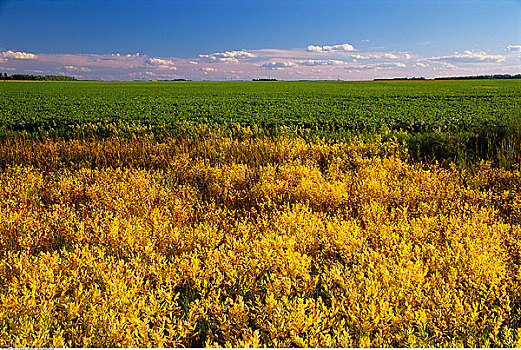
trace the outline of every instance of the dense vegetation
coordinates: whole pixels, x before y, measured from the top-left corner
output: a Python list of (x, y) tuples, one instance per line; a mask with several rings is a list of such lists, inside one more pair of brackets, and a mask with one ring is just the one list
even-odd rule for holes
[(487, 75), (467, 76), (445, 77), (440, 77), (434, 79), (436, 80), (474, 80), (495, 79), (521, 79), (521, 74), (512, 75), (510, 74), (495, 74), (493, 75)]
[(315, 137), (345, 140), (361, 135), (369, 139), (378, 133), (385, 139), (397, 138), (407, 143), (412, 156), (418, 158), (456, 159), (463, 162), (488, 159), (504, 163), (516, 163), (521, 142), (521, 85), (518, 80), (492, 80), (488, 81), (435, 81), (357, 82), (123, 82), (19, 83), (0, 83), (0, 135), (22, 134), (29, 136), (68, 138), (88, 134), (102, 136), (145, 130), (156, 135), (176, 134), (202, 125), (206, 128), (233, 131), (239, 125), (243, 127), (249, 126), (255, 133), (271, 136), (294, 134), (308, 139)]
[[(480, 80), (495, 79), (493, 80), (502, 79), (521, 79), (521, 74), (512, 75), (510, 74), (496, 74), (492, 75), (486, 75), (464, 76), (440, 77), (435, 78), (432, 80)], [(406, 80), (428, 80), (424, 77), (399, 77), (397, 78), (377, 78), (373, 81)]]
[(0, 141), (0, 347), (180, 347), (185, 346), (268, 347), (521, 347), (521, 170), (519, 166), (519, 84), (507, 80), (462, 82), (292, 83), (280, 82), (218, 83), (167, 82), (161, 83), (0, 83), (2, 134)]
[(9, 164), (0, 174), (0, 347), (150, 347), (207, 346), (336, 347), (371, 346), (442, 347), (521, 346), (521, 325), (521, 172), (495, 169), (488, 163), (478, 163), (472, 172), (433, 165), (413, 164), (398, 144), (382, 143), (378, 145), (308, 142), (298, 138), (251, 138), (245, 129), (242, 141), (215, 134), (199, 138), (170, 138), (160, 141), (145, 137), (78, 140), (12, 140), (4, 142), (0, 151), (3, 165)]
[(37, 81), (77, 81), (74, 77), (65, 76), (61, 75), (47, 75), (41, 76), (43, 75), (15, 74), (9, 75), (6, 73), (0, 73), (0, 80), (12, 80), (16, 81), (20, 80)]

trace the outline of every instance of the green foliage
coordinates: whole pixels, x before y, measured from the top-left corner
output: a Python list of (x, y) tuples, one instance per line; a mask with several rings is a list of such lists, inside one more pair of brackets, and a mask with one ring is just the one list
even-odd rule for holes
[(0, 75), (0, 80), (12, 80), (16, 81), (20, 80), (31, 81), (75, 81), (77, 80), (73, 77), (58, 75), (47, 75), (43, 76), (39, 75), (19, 74), (14, 74), (10, 76), (5, 73), (1, 74)]
[(237, 127), (248, 127), (265, 136), (294, 135), (308, 139), (321, 138), (336, 140), (348, 140), (359, 136), (369, 141), (380, 133), (386, 139), (398, 138), (409, 146), (412, 156), (422, 160), (429, 159), (471, 160), (484, 159), (511, 164), (520, 161), (516, 152), (521, 144), (519, 103), (521, 88), (518, 80), (470, 81), (396, 81), (374, 82), (279, 82), (275, 84), (252, 82), (186, 82), (179, 84), (164, 82), (122, 82), (6, 83), (0, 85), (0, 138), (19, 133), (27, 136), (63, 138), (93, 136), (133, 135), (137, 132), (162, 136), (190, 132), (193, 128), (220, 129), (233, 134)]

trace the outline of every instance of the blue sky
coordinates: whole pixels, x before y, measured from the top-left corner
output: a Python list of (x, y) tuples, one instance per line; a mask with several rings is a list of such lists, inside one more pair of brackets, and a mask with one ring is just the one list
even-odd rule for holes
[(0, 0), (0, 72), (74, 75), (80, 78), (115, 80), (184, 78), (219, 80), (273, 77), (284, 79), (344, 79), (351, 80), (399, 76), (439, 76), (502, 73), (520, 73), (521, 31), (521, 1), (511, 0), (395, 1), (303, 0), (257, 1), (212, 0), (84, 1), (76, 0)]

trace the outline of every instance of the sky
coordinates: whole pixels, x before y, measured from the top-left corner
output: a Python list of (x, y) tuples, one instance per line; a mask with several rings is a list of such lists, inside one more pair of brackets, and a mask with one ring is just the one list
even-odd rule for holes
[(0, 72), (8, 73), (65, 75), (83, 79), (118, 80), (157, 80), (182, 78), (196, 80), (250, 80), (254, 78), (274, 78), (288, 80), (313, 79), (367, 80), (376, 78), (456, 76), (486, 74), (521, 74), (521, 0), (273, 0), (15, 0), (0, 0)]

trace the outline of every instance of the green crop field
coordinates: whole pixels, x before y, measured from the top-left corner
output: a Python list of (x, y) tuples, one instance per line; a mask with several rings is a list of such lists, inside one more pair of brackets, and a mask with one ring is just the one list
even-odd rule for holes
[(500, 126), (516, 112), (519, 117), (519, 103), (521, 99), (521, 85), (518, 80), (479, 81), (371, 82), (38, 82), (1, 83), (0, 88), (0, 110), (4, 129), (33, 131), (38, 129), (49, 130), (62, 130), (74, 125), (88, 123), (132, 123), (155, 126), (185, 121), (221, 126), (236, 122), (245, 125), (257, 125), (268, 130), (282, 125), (335, 133), (392, 130), (419, 132), (442, 130), (456, 131)]

